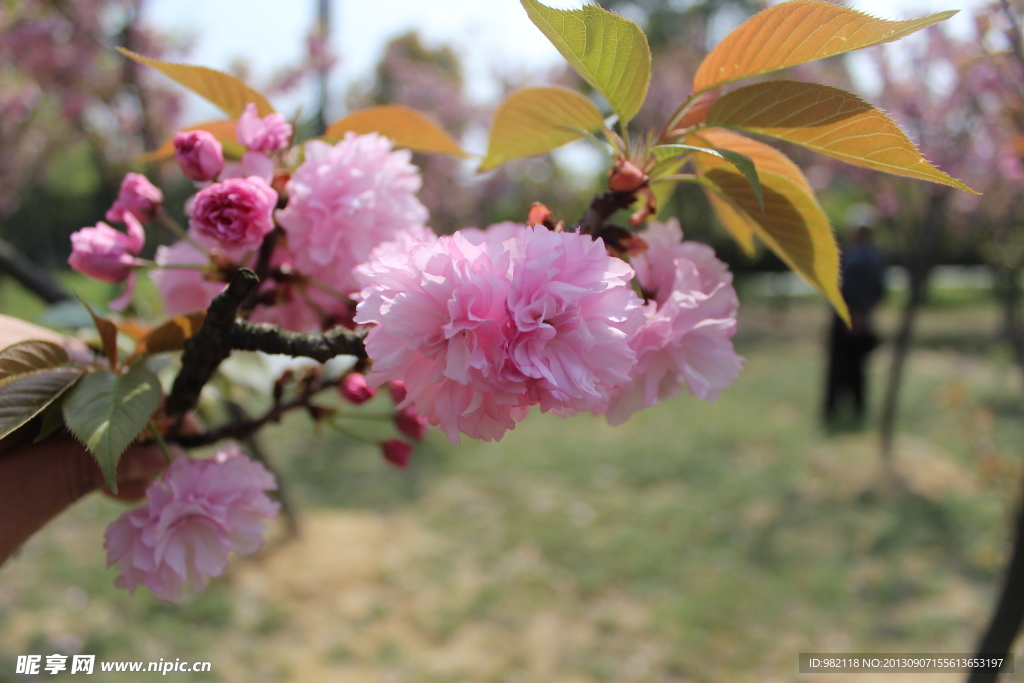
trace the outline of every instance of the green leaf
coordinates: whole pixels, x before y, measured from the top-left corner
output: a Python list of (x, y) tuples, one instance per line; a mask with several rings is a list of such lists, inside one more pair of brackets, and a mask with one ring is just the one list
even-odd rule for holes
[(40, 416), (41, 420), (38, 432), (32, 443), (38, 443), (44, 440), (64, 427), (62, 406), (55, 401), (48, 405), (42, 412)]
[(487, 154), (478, 170), (482, 172), (498, 167), (510, 160), (543, 154), (604, 127), (604, 122), (600, 110), (587, 98), (578, 92), (563, 88), (547, 87), (520, 90), (505, 100), (496, 112), (489, 138)]
[(152, 415), (160, 405), (161, 391), (158, 378), (142, 366), (136, 366), (124, 376), (105, 371), (98, 371), (83, 377), (63, 402), (64, 418), (69, 430), (82, 442), (95, 457), (110, 489), (116, 493), (116, 468), (121, 455), (145, 427)]
[(264, 95), (253, 89), (234, 76), (206, 67), (166, 62), (145, 57), (124, 48), (118, 47), (119, 52), (135, 61), (152, 67), (160, 71), (178, 83), (212, 103), (233, 118), (237, 118), (242, 114), (247, 103), (255, 103), (260, 117), (274, 113), (274, 109)]
[(462, 157), (469, 156), (449, 134), (437, 123), (422, 113), (402, 105), (381, 105), (357, 111), (329, 125), (324, 133), (324, 137), (341, 138), (347, 131), (362, 134), (376, 132), (392, 140), (399, 147), (404, 147), (417, 152), (447, 154)]
[(646, 97), (651, 71), (651, 52), (645, 35), (635, 23), (595, 5), (588, 5), (576, 10), (561, 10), (548, 7), (535, 0), (520, 0), (530, 18), (579, 74), (605, 98), (619, 116), (624, 127), (639, 110)]
[(66, 351), (59, 345), (52, 342), (40, 340), (28, 340), (11, 345), (0, 351), (0, 380), (16, 375), (57, 366), (69, 361)]
[(726, 148), (705, 147), (682, 144), (669, 144), (655, 147), (653, 151), (656, 158), (661, 161), (694, 152), (700, 152), (713, 155), (725, 160), (734, 165), (748, 180), (762, 210), (764, 209), (763, 195), (757, 170), (752, 159), (746, 155)]
[(883, 112), (843, 89), (818, 84), (793, 81), (774, 81), (740, 88), (722, 97), (710, 108), (705, 121), (706, 125), (732, 128), (785, 140), (851, 164), (887, 173), (940, 183), (977, 194), (963, 183), (936, 168), (925, 159), (905, 133)]
[(741, 79), (892, 41), (944, 20), (957, 13), (956, 9), (916, 19), (900, 21), (889, 21), (833, 4), (809, 0), (794, 0), (779, 4), (756, 14), (729, 34), (703, 60), (694, 77), (693, 87), (695, 92), (701, 92)]
[(41, 412), (73, 384), (84, 372), (78, 368), (65, 367), (42, 369), (9, 377), (0, 382), (0, 439), (4, 438), (26, 423)]

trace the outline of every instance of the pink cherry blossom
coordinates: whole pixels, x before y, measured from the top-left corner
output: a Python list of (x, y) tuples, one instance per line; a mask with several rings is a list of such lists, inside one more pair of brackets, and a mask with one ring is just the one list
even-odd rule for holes
[[(199, 269), (169, 267), (153, 269), (148, 274), (163, 298), (165, 315), (172, 316), (194, 311), (207, 309), (212, 299), (226, 287), (226, 283), (210, 281), (204, 278), (204, 273)], [(209, 257), (187, 241), (182, 240), (169, 247), (161, 246), (156, 250), (155, 261), (159, 266), (205, 265), (209, 263)]]
[(485, 229), (473, 228), (465, 228), (458, 231), (471, 243), (478, 245), (488, 242), (502, 243), (512, 239), (522, 241), (528, 225), (511, 221), (504, 221), (489, 226)]
[(193, 130), (177, 133), (174, 138), (175, 157), (185, 176), (191, 180), (201, 182), (214, 180), (220, 174), (224, 167), (224, 159), (222, 145), (213, 134), (202, 130)]
[(73, 269), (92, 278), (109, 283), (117, 283), (123, 281), (131, 275), (134, 268), (141, 263), (137, 256), (143, 246), (145, 238), (143, 228), (133, 214), (127, 213), (124, 218), (126, 223), (127, 233), (120, 232), (103, 222), (98, 222), (95, 227), (82, 228), (71, 235), (72, 253), (67, 262)]
[(562, 416), (582, 411), (596, 411), (607, 402), (611, 389), (628, 381), (637, 356), (629, 341), (643, 323), (641, 302), (630, 286), (634, 271), (622, 260), (608, 256), (603, 241), (576, 233), (553, 232), (540, 228), (526, 230), (523, 241), (523, 253), (514, 260), (512, 277), (507, 296), (507, 307), (511, 327), (503, 378), (524, 380), (529, 393), (529, 402)]
[(260, 176), (251, 176), (245, 179), (230, 178), (202, 189), (194, 197), (189, 209), (189, 226), (201, 241), (212, 246), (218, 245), (231, 252), (254, 249), (259, 246), (264, 236), (274, 228), (273, 211), (277, 202), (277, 193)]
[(311, 141), (305, 144), (305, 160), (294, 173), (287, 185), (288, 205), (277, 213), (278, 221), (287, 234), (289, 248), (295, 256), (297, 268), (303, 273), (315, 277), (344, 295), (358, 291), (362, 288), (352, 271), (356, 266), (367, 261), (373, 248), (384, 242), (395, 239), (401, 230), (420, 228), (427, 218), (427, 211), (415, 196), (422, 182), (407, 150), (393, 151), (390, 140), (376, 134), (357, 135), (348, 132), (343, 140), (333, 146), (321, 141)]
[(266, 153), (270, 153), (288, 146), (293, 130), (282, 114), (272, 113), (261, 119), (254, 103), (248, 103), (238, 121), (236, 127), (236, 134), (238, 141), (250, 151)]
[(641, 236), (651, 246), (644, 254), (632, 258), (640, 287), (652, 297), (643, 308), (646, 320), (642, 329), (631, 339), (631, 345), (637, 352), (638, 361), (631, 373), (630, 381), (615, 390), (606, 411), (609, 424), (620, 424), (636, 411), (678, 394), (685, 384), (697, 398), (712, 400), (738, 377), (743, 361), (734, 351), (731, 339), (735, 333), (738, 302), (727, 267), (715, 257), (712, 249), (706, 245), (682, 241), (682, 231), (674, 218), (666, 223), (651, 223)]
[(399, 410), (411, 405), (432, 424), (439, 425), (453, 443), (459, 443), (459, 432), (475, 438), (495, 441), (526, 416), (524, 384), (503, 380), (498, 373), (504, 363), (508, 315), (504, 309), (511, 264), (510, 253), (499, 244), (472, 245), (458, 233), (413, 247), (407, 254), (387, 254), (370, 264), (373, 285), (363, 291), (354, 322), (373, 325), (366, 339), (367, 353), (375, 361), (367, 378), (369, 386), (379, 386), (387, 382), (402, 381), (406, 396), (398, 405)]
[(211, 459), (192, 460), (182, 457), (175, 459), (161, 478), (150, 485), (146, 492), (147, 504), (126, 513), (109, 526), (105, 535), (108, 567), (119, 563), (120, 573), (114, 584), (133, 593), (140, 586), (147, 586), (159, 600), (177, 603), (183, 590), (187, 585), (194, 593), (204, 590), (210, 577), (219, 576), (226, 567), (230, 551), (246, 556), (260, 549), (269, 524), (280, 507), (264, 493), (277, 488), (275, 478), (260, 464), (250, 459), (234, 445), (219, 450)]
[(156, 187), (143, 175), (136, 173), (127, 173), (124, 178), (120, 187), (119, 196), (106, 214), (106, 220), (113, 222), (126, 222), (125, 216), (131, 214), (142, 223), (152, 220), (163, 201), (162, 192)]

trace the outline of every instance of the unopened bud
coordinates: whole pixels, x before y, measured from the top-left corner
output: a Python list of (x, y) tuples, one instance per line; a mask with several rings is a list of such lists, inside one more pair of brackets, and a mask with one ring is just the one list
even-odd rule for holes
[(635, 192), (646, 185), (648, 178), (644, 173), (631, 162), (624, 159), (617, 160), (609, 172), (609, 189), (615, 192), (627, 193), (631, 193)]
[(412, 406), (409, 406), (397, 413), (395, 417), (395, 422), (396, 426), (401, 433), (415, 441), (420, 441), (424, 439), (428, 431), (428, 427), (426, 419), (418, 414)]
[(378, 391), (368, 386), (364, 375), (353, 372), (345, 376), (341, 383), (339, 390), (342, 397), (355, 405), (359, 405), (368, 401), (375, 397)]
[(527, 226), (534, 227), (541, 224), (548, 228), (553, 221), (553, 214), (547, 206), (539, 202), (534, 202), (530, 208), (527, 219)]
[(388, 386), (392, 399), (396, 405), (401, 403), (405, 400), (407, 393), (404, 383), (400, 380), (396, 380), (388, 383)]
[(397, 439), (391, 439), (381, 443), (383, 458), (396, 467), (403, 469), (407, 467), (413, 448), (411, 444)]

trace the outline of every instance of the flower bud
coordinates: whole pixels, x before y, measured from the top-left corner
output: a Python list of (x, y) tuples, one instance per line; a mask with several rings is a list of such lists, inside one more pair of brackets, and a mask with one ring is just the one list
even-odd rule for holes
[(630, 161), (623, 159), (616, 161), (609, 173), (609, 189), (615, 192), (631, 193), (637, 191), (647, 183), (648, 179), (646, 175)]
[(395, 421), (396, 426), (401, 433), (415, 441), (420, 441), (424, 439), (428, 430), (427, 420), (418, 414), (412, 406), (408, 406), (396, 414)]
[(383, 456), (387, 461), (396, 467), (403, 469), (407, 467), (413, 448), (411, 444), (397, 439), (386, 440), (381, 444)]
[(145, 176), (135, 173), (127, 173), (124, 178), (120, 187), (119, 195), (110, 209), (106, 212), (106, 220), (113, 222), (126, 222), (125, 216), (131, 214), (142, 223), (153, 219), (163, 200), (162, 192), (158, 188), (151, 184)]
[(539, 202), (533, 202), (528, 213), (527, 225), (531, 227), (539, 225), (547, 226), (553, 222), (553, 214), (547, 206)]
[(404, 383), (400, 380), (395, 380), (388, 383), (388, 386), (392, 399), (396, 405), (401, 403), (405, 400), (407, 392)]
[(252, 249), (259, 246), (265, 235), (273, 230), (274, 223), (272, 214), (278, 199), (277, 193), (260, 177), (252, 176), (248, 178), (232, 178), (210, 185), (196, 194), (190, 207), (190, 226), (201, 239), (231, 250)]
[(71, 235), (72, 253), (68, 260), (69, 265), (75, 270), (94, 279), (110, 283), (117, 283), (126, 279), (138, 264), (136, 256), (144, 245), (144, 232), (141, 225), (131, 213), (127, 213), (124, 218), (127, 225), (127, 235), (102, 222), (98, 222), (95, 227), (82, 228)]
[(191, 180), (200, 182), (213, 180), (220, 174), (224, 167), (223, 149), (221, 144), (211, 133), (201, 130), (178, 132), (174, 137), (175, 157), (185, 176)]
[(240, 143), (244, 145), (248, 150), (256, 152), (270, 153), (287, 146), (292, 133), (292, 127), (281, 114), (273, 113), (261, 119), (258, 114), (255, 104), (248, 103), (238, 121), (236, 128), (236, 135)]
[(366, 380), (364, 374), (352, 372), (345, 376), (339, 388), (341, 396), (355, 405), (359, 405), (368, 401), (376, 396), (377, 391), (366, 384)]

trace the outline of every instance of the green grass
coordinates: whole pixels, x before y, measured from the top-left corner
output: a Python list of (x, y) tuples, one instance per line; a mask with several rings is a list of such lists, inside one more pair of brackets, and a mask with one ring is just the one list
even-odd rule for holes
[[(263, 444), (287, 476), (288, 491), (304, 511), (305, 536), (254, 561), (240, 561), (208, 590), (177, 609), (159, 604), (144, 590), (132, 598), (110, 586), (113, 572), (103, 569), (102, 527), (121, 510), (111, 502), (90, 498), (45, 530), (0, 575), (0, 681), (12, 680), (13, 657), (30, 651), (46, 654), (68, 642), (109, 659), (187, 658), (213, 661), (213, 677), (168, 676), (168, 680), (392, 680), (500, 682), (529, 681), (727, 681), (796, 680), (797, 653), (804, 651), (969, 652), (984, 621), (1006, 552), (1007, 526), (1020, 467), (1021, 383), (1006, 354), (989, 343), (998, 317), (991, 302), (928, 309), (920, 325), (922, 349), (911, 358), (895, 458), (910, 489), (894, 495), (882, 487), (875, 435), (871, 430), (828, 433), (818, 423), (827, 312), (817, 300), (779, 308), (760, 303), (743, 308), (737, 345), (748, 361), (741, 379), (712, 405), (685, 396), (638, 415), (619, 429), (587, 416), (566, 420), (536, 413), (498, 444), (471, 442), (453, 448), (436, 432), (416, 451), (411, 468), (400, 473), (384, 464), (377, 450), (328, 431), (318, 437), (302, 415), (267, 430)], [(871, 366), (872, 407), (877, 409), (888, 358), (884, 347)], [(880, 316), (883, 329), (894, 328), (894, 309)], [(86, 593), (86, 607), (71, 599)]]

